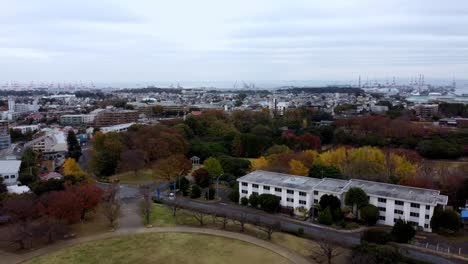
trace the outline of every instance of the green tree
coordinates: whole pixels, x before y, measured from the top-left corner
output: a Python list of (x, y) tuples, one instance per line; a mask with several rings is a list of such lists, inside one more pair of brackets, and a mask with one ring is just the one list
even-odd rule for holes
[(416, 231), (412, 226), (411, 224), (403, 220), (399, 219), (395, 222), (395, 223), (392, 229), (391, 233), (393, 240), (399, 243), (407, 243), (415, 236), (416, 232)]
[(309, 177), (320, 178), (331, 178), (342, 179), (344, 178), (340, 170), (336, 167), (332, 165), (328, 166), (324, 165), (316, 164), (310, 168), (309, 173)]
[(246, 206), (248, 205), (249, 201), (249, 199), (247, 197), (243, 197), (240, 199), (241, 205)]
[(339, 198), (333, 195), (332, 195), (324, 194), (326, 195), (322, 195), (319, 202), (320, 208), (323, 210), (327, 208), (330, 208), (330, 210), (340, 209), (341, 207), (341, 202)]
[(368, 204), (368, 198), (366, 193), (361, 188), (357, 187), (353, 187), (348, 190), (348, 191), (345, 196), (345, 201), (346, 205), (351, 206), (352, 206), (353, 210), (353, 212), (356, 216), (357, 209), (359, 209), (363, 207)]
[(376, 224), (379, 218), (379, 209), (375, 206), (371, 204), (368, 204), (360, 209), (361, 217), (366, 223), (366, 224), (371, 225), (371, 226)]
[(453, 210), (449, 209), (436, 209), (431, 219), (430, 224), (432, 229), (437, 232), (444, 229), (447, 229), (454, 232), (458, 231), (462, 226), (462, 220), (460, 214)]
[(280, 197), (277, 196), (272, 194), (262, 194), (258, 196), (258, 202), (261, 208), (266, 211), (272, 213), (276, 212), (279, 208), (280, 204)]
[(361, 238), (361, 242), (365, 241), (369, 243), (381, 244), (381, 245), (385, 244), (390, 241), (391, 238), (389, 233), (383, 230), (375, 229), (369, 229), (364, 232)]
[(36, 152), (34, 152), (31, 148), (27, 148), (23, 154), (21, 161), (20, 171), (19, 178), (18, 180), (24, 185), (29, 185), (37, 180), (38, 173), (36, 165), (38, 161), (37, 160), (38, 156)]
[(75, 132), (72, 130), (68, 131), (67, 140), (68, 152), (67, 156), (73, 158), (74, 158), (77, 162), (82, 154), (82, 150), (80, 145), (77, 139)]
[(256, 208), (258, 205), (258, 195), (256, 194), (251, 194), (249, 197), (249, 202), (251, 206)]
[(239, 203), (240, 196), (239, 194), (238, 185), (234, 188), (233, 188), (229, 194), (229, 198), (232, 202)]
[(219, 160), (213, 157), (209, 157), (211, 158), (206, 159), (203, 164), (205, 169), (207, 170), (211, 178), (215, 179), (223, 174), (223, 169)]
[(190, 196), (190, 198), (195, 199), (200, 198), (201, 196), (201, 190), (199, 186), (197, 185), (192, 185)]
[(333, 222), (333, 218), (331, 212), (329, 208), (325, 208), (327, 209), (323, 210), (319, 213), (318, 222), (321, 224), (327, 225), (331, 225)]
[(232, 155), (236, 157), (240, 157), (243, 155), (242, 142), (241, 138), (240, 137), (237, 133), (233, 140), (231, 146), (231, 151)]

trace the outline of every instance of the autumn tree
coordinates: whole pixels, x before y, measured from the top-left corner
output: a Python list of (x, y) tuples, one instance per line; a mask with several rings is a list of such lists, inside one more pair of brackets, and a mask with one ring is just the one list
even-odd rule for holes
[(103, 134), (99, 132), (93, 137), (92, 144), (92, 149), (91, 156), (90, 167), (95, 174), (99, 177), (105, 177), (110, 176), (114, 174), (117, 168), (120, 159), (120, 155), (125, 148), (125, 146), (121, 137), (123, 137), (117, 133), (113, 132)]
[(232, 142), (231, 148), (231, 152), (234, 157), (240, 157), (243, 155), (242, 142), (241, 137), (237, 133)]
[(6, 213), (11, 216), (13, 221), (14, 225), (10, 230), (11, 232), (11, 236), (10, 240), (19, 245), (20, 249), (25, 249), (27, 241), (33, 238), (33, 229), (32, 222), (38, 215), (37, 206), (37, 200), (36, 196), (28, 194), (23, 194), (16, 196), (7, 198), (3, 202), (3, 208)]
[(301, 162), (297, 160), (293, 159), (289, 162), (290, 172), (290, 173), (294, 175), (307, 176), (309, 172), (309, 169)]
[(132, 149), (130, 150), (126, 150), (121, 154), (120, 159), (119, 166), (119, 170), (124, 171), (133, 171), (136, 178), (137, 176), (137, 172), (145, 166), (145, 152), (139, 149)]
[(99, 204), (101, 200), (103, 191), (102, 189), (93, 184), (81, 184), (83, 185), (78, 185), (66, 186), (66, 191), (73, 193), (75, 199), (75, 203), (78, 204), (80, 209), (81, 209), (80, 218), (81, 221), (84, 221), (87, 212), (94, 211)]
[(254, 170), (262, 170), (267, 168), (269, 164), (268, 163), (267, 159), (264, 157), (262, 156), (258, 158), (251, 161), (251, 169)]
[(191, 162), (181, 154), (176, 154), (178, 155), (173, 155), (167, 158), (159, 160), (153, 166), (154, 170), (154, 174), (156, 179), (160, 178), (169, 181), (171, 181), (176, 178), (181, 178), (179, 177), (184, 176), (191, 170), (192, 166)]
[(203, 168), (199, 168), (192, 173), (192, 176), (197, 184), (201, 187), (203, 188), (208, 187), (211, 181), (211, 178), (207, 170)]

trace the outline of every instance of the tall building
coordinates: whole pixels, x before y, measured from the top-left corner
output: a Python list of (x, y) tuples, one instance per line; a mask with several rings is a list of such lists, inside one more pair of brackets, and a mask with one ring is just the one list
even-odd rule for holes
[(11, 144), (11, 139), (9, 131), (9, 126), (8, 121), (2, 121), (4, 120), (0, 121), (0, 149), (2, 149), (9, 148)]

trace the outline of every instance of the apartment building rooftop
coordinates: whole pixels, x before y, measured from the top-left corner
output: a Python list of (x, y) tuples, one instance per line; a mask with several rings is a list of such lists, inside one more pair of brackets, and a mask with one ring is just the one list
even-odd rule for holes
[(353, 187), (358, 187), (362, 189), (369, 195), (392, 198), (398, 200), (403, 200), (433, 205), (440, 204), (447, 204), (449, 198), (444, 195), (440, 195), (440, 191), (436, 190), (420, 188), (377, 182), (354, 179), (349, 180), (345, 180), (326, 178), (322, 179), (299, 176), (260, 170), (256, 170), (238, 179), (237, 181), (282, 187), (306, 191), (310, 191), (314, 190), (327, 192), (342, 193)]

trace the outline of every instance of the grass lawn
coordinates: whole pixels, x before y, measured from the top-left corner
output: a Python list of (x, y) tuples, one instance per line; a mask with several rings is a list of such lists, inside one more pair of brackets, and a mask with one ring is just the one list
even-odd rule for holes
[[(286, 233), (277, 232), (273, 233), (271, 242), (289, 249), (307, 258), (312, 262), (323, 261), (324, 259), (320, 252), (319, 245), (313, 240), (299, 237)], [(181, 209), (177, 210), (176, 217), (173, 217), (171, 208), (160, 204), (154, 204), (153, 211), (151, 218), (151, 224), (154, 226), (167, 226), (184, 225), (198, 227), (200, 226), (198, 221), (196, 221), (191, 212)], [(244, 233), (261, 239), (266, 239), (266, 233), (259, 230), (252, 225), (246, 224)], [(347, 259), (350, 255), (350, 249), (339, 248), (340, 255), (333, 259), (333, 263), (347, 263)], [(221, 223), (213, 223), (211, 217), (206, 217), (205, 223), (204, 227), (213, 228), (221, 228)], [(226, 231), (238, 232), (240, 227), (229, 220)]]
[(44, 263), (51, 264), (66, 263), (70, 264), (77, 263), (175, 263), (190, 263), (194, 264), (201, 263), (211, 264), (218, 263), (290, 263), (288, 260), (271, 251), (245, 242), (227, 238), (200, 234), (172, 233), (155, 233), (147, 234), (133, 235), (91, 242), (71, 247), (43, 256), (33, 259), (27, 263)]
[(121, 183), (149, 183), (154, 181), (154, 180), (151, 169), (145, 169), (137, 172), (136, 176), (134, 172), (126, 172), (114, 175), (115, 176), (110, 177), (110, 181), (111, 180), (119, 179)]

